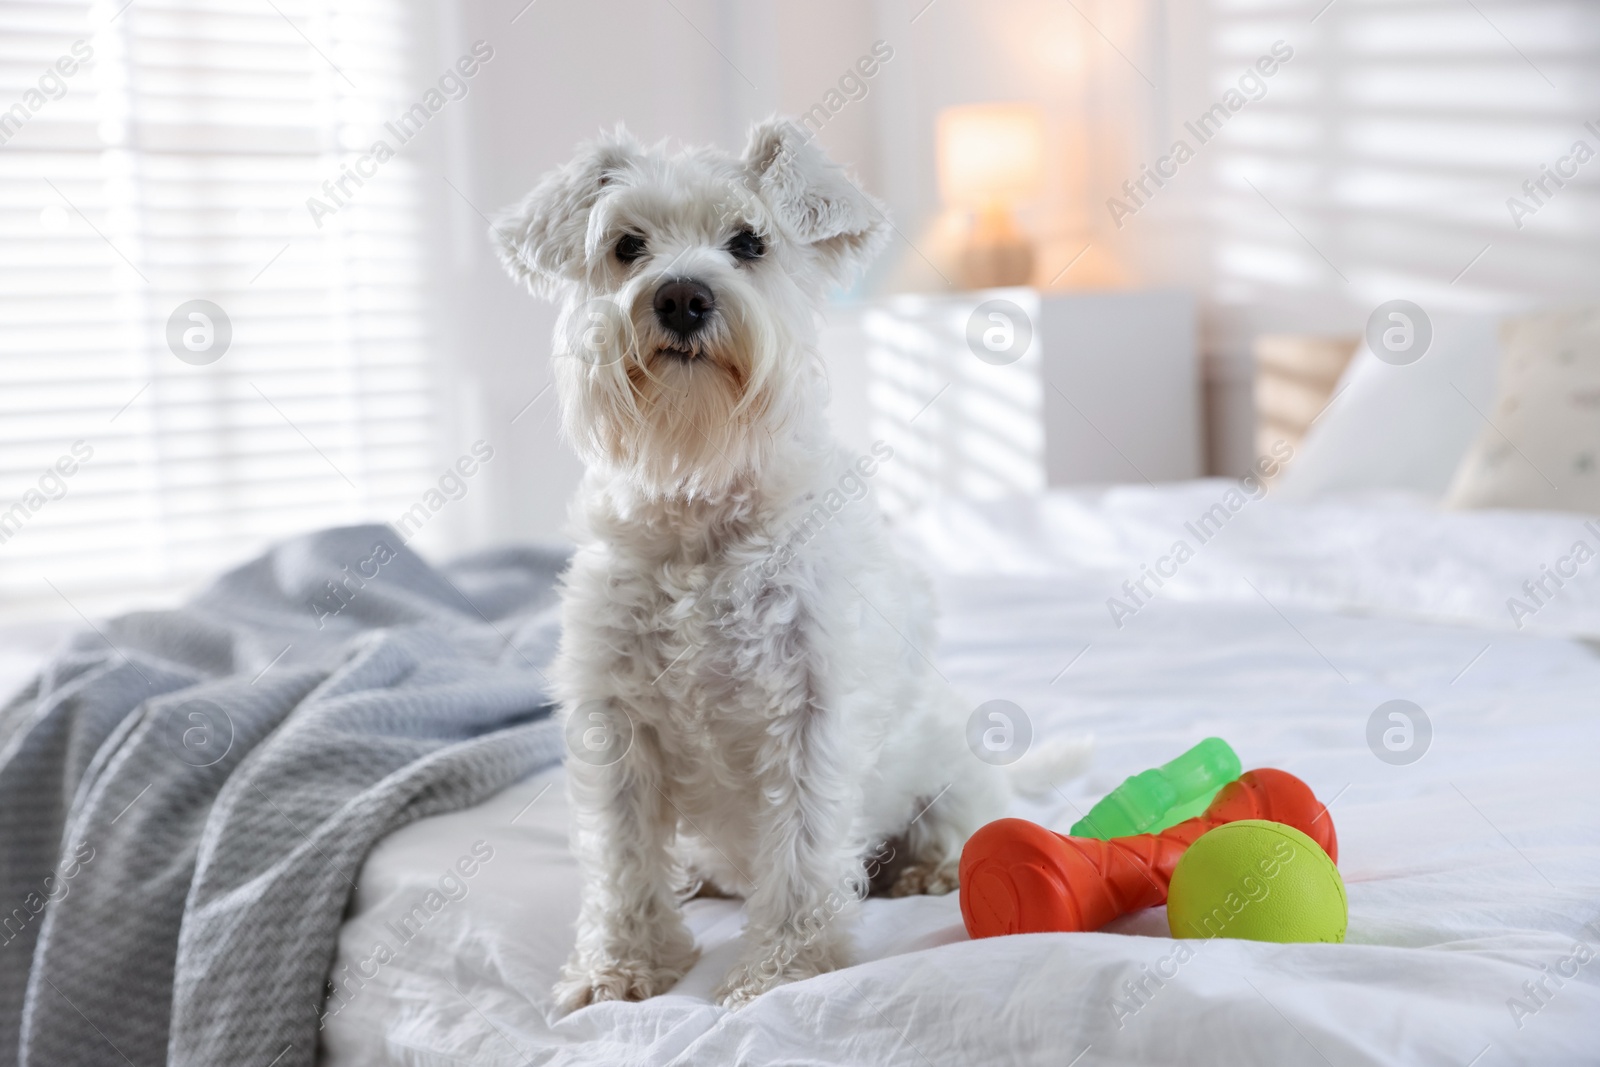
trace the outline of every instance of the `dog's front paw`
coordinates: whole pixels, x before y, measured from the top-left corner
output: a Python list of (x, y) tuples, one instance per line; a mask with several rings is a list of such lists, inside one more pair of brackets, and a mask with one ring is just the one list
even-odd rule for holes
[(594, 965), (569, 964), (563, 968), (561, 977), (554, 989), (558, 1008), (564, 1014), (592, 1004), (607, 1001), (641, 1001), (666, 992), (682, 978), (697, 957), (696, 955), (674, 966), (664, 966), (641, 961), (608, 960)]
[(759, 958), (748, 958), (736, 966), (712, 993), (713, 998), (724, 1007), (736, 1009), (777, 986), (827, 973), (848, 965), (844, 946), (836, 942), (813, 942), (795, 944), (777, 943)]
[(917, 895), (944, 895), (958, 888), (958, 866), (949, 863), (941, 864), (919, 863), (908, 866), (899, 873), (889, 890), (888, 895), (896, 898)]
[(751, 974), (736, 974), (731, 974), (712, 992), (713, 999), (720, 1005), (731, 1010), (736, 1010), (744, 1006), (781, 980), (769, 982)]
[(735, 1010), (744, 1006), (768, 990), (794, 979), (783, 971), (758, 964), (745, 963), (735, 967), (712, 993), (713, 999), (724, 1007)]

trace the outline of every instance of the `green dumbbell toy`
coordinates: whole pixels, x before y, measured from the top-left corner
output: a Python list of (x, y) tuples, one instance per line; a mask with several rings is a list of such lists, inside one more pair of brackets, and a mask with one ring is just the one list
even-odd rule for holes
[(1092, 807), (1088, 814), (1069, 829), (1070, 836), (1106, 839), (1158, 832), (1203, 813), (1219, 789), (1241, 776), (1242, 768), (1239, 758), (1225, 741), (1214, 737), (1205, 739), (1170, 762), (1132, 776)]

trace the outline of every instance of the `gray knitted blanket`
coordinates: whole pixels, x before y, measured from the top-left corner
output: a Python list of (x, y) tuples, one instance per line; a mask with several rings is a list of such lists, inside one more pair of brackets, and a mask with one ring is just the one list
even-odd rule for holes
[(315, 1062), (322, 1006), (339, 926), (365, 856), (382, 836), (416, 818), (471, 805), (561, 757), (542, 673), (557, 637), (554, 581), (566, 558), (556, 551), (521, 550), (482, 555), (437, 570), (421, 560), (386, 526), (335, 529), (292, 540), (226, 575), (181, 610), (128, 615), (82, 634), (0, 713), (0, 1045), (29, 1067), (308, 1066)]

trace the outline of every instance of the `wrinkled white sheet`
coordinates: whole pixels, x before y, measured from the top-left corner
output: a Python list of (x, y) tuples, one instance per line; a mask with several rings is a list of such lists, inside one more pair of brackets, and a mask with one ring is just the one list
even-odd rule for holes
[[(1102, 605), (1113, 595), (1138, 608), (1121, 583), (1141, 579), (1147, 567), (1175, 573), (1145, 583), (1156, 599), (1282, 601), (1305, 606), (1571, 635), (1600, 636), (1600, 516), (1518, 511), (1444, 511), (1420, 497), (1396, 492), (1328, 497), (1304, 504), (1284, 504), (1234, 480), (1210, 479), (1154, 489), (1127, 487), (980, 503), (952, 500), (919, 515), (908, 532), (929, 568), (954, 574), (1079, 575), (1097, 590)], [(1194, 554), (1184, 563), (1177, 560), (1180, 541)]]
[[(1209, 941), (1180, 963), (1158, 908), (1097, 933), (966, 940), (954, 897), (867, 901), (855, 923), (859, 965), (772, 992), (736, 1014), (712, 1006), (707, 993), (734, 958), (741, 919), (737, 902), (695, 901), (688, 912), (705, 955), (675, 992), (643, 1004), (605, 1004), (552, 1020), (548, 990), (570, 944), (580, 888), (567, 850), (560, 770), (532, 778), (479, 807), (401, 829), (370, 856), (342, 939), (335, 979), (355, 968), (456, 861), (483, 840), (495, 853), (377, 974), (328, 1007), (323, 1050), (331, 1067), (377, 1064), (871, 1064), (875, 1065), (1078, 1064), (1575, 1064), (1600, 1062), (1600, 659), (1577, 635), (1600, 634), (1595, 560), (1518, 630), (1504, 602), (1585, 535), (1581, 517), (1500, 513), (1444, 514), (1400, 498), (1295, 506), (1252, 500), (1118, 628), (1104, 602), (1184, 536), (1182, 525), (1224, 495), (1226, 482), (1060, 495), (1002, 505), (948, 505), (908, 529), (908, 541), (938, 574), (944, 606), (942, 669), (973, 704), (1003, 696), (1025, 709), (1040, 737), (1093, 730), (1099, 743), (1090, 771), (1042, 806), (1019, 802), (1016, 812), (1062, 829), (1118, 781), (1213, 733), (1231, 740), (1246, 766), (1278, 766), (1303, 777), (1332, 808), (1350, 900), (1349, 940), (1342, 946)], [(1399, 767), (1379, 760), (1367, 746), (1368, 717), (1391, 698), (1414, 700), (1429, 716), (1434, 734), (1423, 758)]]

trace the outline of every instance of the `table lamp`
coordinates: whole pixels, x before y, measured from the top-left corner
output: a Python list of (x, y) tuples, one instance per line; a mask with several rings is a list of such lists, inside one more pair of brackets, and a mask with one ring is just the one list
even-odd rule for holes
[(971, 222), (957, 261), (961, 284), (969, 289), (1026, 284), (1033, 275), (1034, 255), (1032, 243), (1017, 229), (1012, 213), (1013, 205), (1037, 195), (1042, 185), (1043, 157), (1043, 120), (1036, 106), (1018, 103), (991, 103), (947, 108), (939, 113), (937, 129), (938, 178), (941, 196), (946, 206), (966, 213)]

